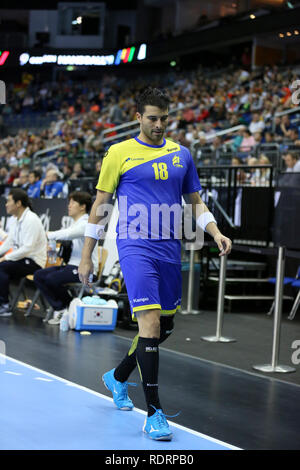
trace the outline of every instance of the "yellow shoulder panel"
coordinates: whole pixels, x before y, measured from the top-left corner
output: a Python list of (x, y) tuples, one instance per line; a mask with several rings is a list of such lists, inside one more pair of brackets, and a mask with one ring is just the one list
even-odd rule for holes
[(166, 144), (161, 148), (153, 147), (141, 144), (134, 139), (131, 139), (128, 143), (126, 157), (123, 161), (121, 169), (121, 174), (125, 173), (133, 168), (143, 164), (157, 159), (169, 154), (180, 150), (180, 145), (171, 141), (172, 140), (166, 140)]
[(131, 139), (115, 144), (110, 147), (103, 159), (103, 163), (96, 188), (105, 192), (114, 193), (115, 190), (119, 183), (120, 176), (129, 170), (144, 163), (151, 161), (180, 150), (180, 145), (168, 139), (163, 147), (160, 148), (143, 145), (138, 142), (134, 139)]

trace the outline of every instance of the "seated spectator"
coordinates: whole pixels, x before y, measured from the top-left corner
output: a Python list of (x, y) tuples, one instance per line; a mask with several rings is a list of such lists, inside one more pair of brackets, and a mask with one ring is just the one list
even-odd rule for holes
[(98, 160), (95, 165), (95, 171), (97, 175), (99, 175), (101, 170), (102, 164), (102, 160)]
[(274, 128), (275, 140), (277, 141), (281, 141), (284, 135), (283, 130), (282, 132), (281, 121), (281, 117), (278, 116), (274, 118)]
[(39, 198), (40, 196), (40, 189), (42, 180), (41, 179), (41, 172), (37, 170), (33, 170), (29, 172), (29, 182), (30, 184), (27, 190), (27, 193), (30, 198)]
[(71, 177), (73, 170), (72, 166), (68, 165), (70, 164), (65, 164), (62, 169), (63, 176), (62, 180), (63, 182), (67, 182)]
[(258, 113), (254, 113), (252, 119), (252, 120), (249, 126), (249, 130), (252, 135), (258, 132), (263, 132), (265, 126), (264, 122), (260, 119), (260, 115)]
[(11, 169), (10, 169), (8, 177), (5, 184), (12, 185), (15, 179), (19, 177), (19, 169), (17, 165), (13, 164), (9, 164), (9, 165)]
[(186, 136), (185, 136), (187, 141), (191, 143), (196, 140), (197, 140), (198, 136), (198, 134), (196, 130), (194, 128), (193, 124), (188, 124), (187, 127), (186, 132)]
[[(271, 173), (270, 168), (264, 168), (259, 170), (258, 178), (257, 178), (255, 186), (265, 186), (269, 185), (270, 181), (270, 175)], [(260, 165), (270, 165), (271, 163), (268, 157), (264, 154), (260, 154), (257, 164)]]
[(190, 143), (186, 138), (185, 132), (183, 129), (179, 131), (177, 137), (177, 141), (182, 145), (188, 148), (190, 147)]
[(241, 145), (243, 138), (243, 134), (245, 129), (244, 127), (235, 132), (237, 133), (235, 135), (235, 136), (231, 144), (233, 151), (238, 151)]
[[(254, 185), (256, 185), (256, 182), (259, 177), (259, 169), (255, 168), (251, 168), (246, 172), (247, 174), (247, 178), (246, 182), (249, 184)], [(258, 159), (254, 157), (250, 157), (247, 161), (247, 165), (250, 167), (259, 165), (258, 164)]]
[[(243, 184), (246, 180), (247, 176), (244, 170), (240, 168), (239, 168), (236, 173), (237, 177), (237, 181), (239, 184)], [(233, 157), (231, 161), (231, 165), (234, 166), (242, 166), (243, 164), (243, 163), (240, 158), (236, 157)]]
[(124, 121), (124, 115), (123, 111), (115, 99), (112, 99), (111, 102), (110, 110), (109, 115), (110, 122), (116, 125), (119, 125), (123, 123)]
[(291, 152), (284, 155), (283, 158), (285, 162), (286, 168), (286, 172), (300, 172), (300, 160), (299, 160), (297, 155)]
[(239, 150), (242, 152), (247, 152), (247, 153), (251, 152), (252, 149), (256, 143), (254, 137), (248, 129), (244, 129), (243, 134), (243, 139), (241, 143), (240, 148)]
[(267, 133), (266, 131), (262, 140), (262, 144), (263, 143), (269, 144), (276, 143), (275, 140), (275, 136), (273, 132), (267, 131)]
[(255, 140), (255, 144), (256, 146), (261, 144), (263, 139), (262, 134), (261, 132), (255, 132), (253, 136)]
[(210, 140), (210, 141), (216, 136), (216, 132), (213, 128), (213, 124), (209, 122), (205, 124), (205, 134), (206, 140)]
[(77, 162), (78, 163), (75, 163), (73, 168), (73, 172), (70, 177), (70, 179), (76, 179), (87, 176), (85, 175), (87, 174), (83, 171), (81, 163)]
[(289, 139), (291, 135), (291, 130), (296, 127), (291, 123), (288, 115), (284, 115), (283, 117), (282, 115), (281, 123), (280, 127), (284, 138)]
[(9, 171), (7, 167), (5, 166), (4, 166), (0, 168), (0, 184), (7, 184), (7, 183), (9, 176)]
[(222, 140), (220, 136), (216, 136), (213, 140), (211, 145), (210, 147), (213, 153), (213, 158), (217, 161), (220, 157), (223, 150), (223, 144)]
[[(88, 193), (82, 192), (74, 192), (69, 195), (68, 215), (73, 218), (74, 223), (69, 228), (47, 233), (48, 240), (65, 240), (72, 241), (72, 245), (70, 258), (68, 262), (65, 266), (55, 266), (39, 270), (34, 274), (34, 281), (49, 303), (55, 309), (55, 314), (53, 319), (49, 320), (49, 324), (59, 324), (62, 316), (65, 310), (69, 305), (72, 299), (65, 284), (70, 283), (79, 282), (78, 272), (84, 240), (85, 227), (88, 221), (88, 214), (92, 205), (92, 198)], [(92, 258), (94, 267), (94, 279), (95, 281), (98, 269), (98, 247), (96, 246), (93, 252)]]
[(51, 168), (46, 171), (46, 175), (44, 179), (42, 180), (40, 188), (40, 194), (46, 198), (50, 198), (59, 197), (63, 195), (63, 189), (64, 185), (63, 182), (59, 181), (59, 174), (57, 170), (53, 168)]
[[(12, 315), (8, 299), (10, 281), (14, 279), (18, 280), (27, 275), (32, 274), (45, 266), (47, 254), (47, 243), (46, 234), (40, 219), (31, 209), (31, 204), (28, 196), (24, 190), (16, 188), (10, 190), (6, 204), (6, 208), (7, 214), (14, 217), (9, 227), (8, 235), (0, 248), (0, 317), (8, 316)], [(14, 250), (10, 253), (7, 253), (11, 247)]]
[(298, 130), (296, 128), (292, 128), (291, 130), (290, 128), (290, 132), (289, 139), (290, 139), (292, 144), (298, 146), (300, 146), (300, 142)]

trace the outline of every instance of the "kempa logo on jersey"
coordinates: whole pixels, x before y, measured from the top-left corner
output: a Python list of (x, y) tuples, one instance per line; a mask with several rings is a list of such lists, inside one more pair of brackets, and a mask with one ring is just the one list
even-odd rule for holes
[(173, 166), (183, 168), (183, 164), (182, 166), (180, 162), (180, 157), (176, 155), (175, 155), (172, 160)]
[(149, 298), (141, 298), (139, 299), (133, 299), (133, 301), (134, 303), (141, 302), (149, 301)]
[(177, 146), (176, 148), (167, 149), (168, 152), (170, 152), (178, 150)]

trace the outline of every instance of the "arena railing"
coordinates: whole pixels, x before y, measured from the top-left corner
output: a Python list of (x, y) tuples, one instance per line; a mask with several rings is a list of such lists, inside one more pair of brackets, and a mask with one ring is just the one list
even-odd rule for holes
[(278, 117), (282, 117), (282, 116), (295, 113), (300, 112), (300, 107), (294, 107), (296, 108), (291, 108), (285, 111), (275, 113), (273, 117), (272, 126), (272, 130), (274, 133), (275, 127), (275, 118)]
[[(218, 131), (213, 135), (207, 137), (206, 140), (213, 140), (215, 137), (222, 136), (233, 133), (245, 127), (244, 125), (238, 125), (219, 131)], [(194, 141), (193, 141), (191, 145), (191, 153), (193, 158), (195, 162), (197, 161), (197, 157), (198, 145), (200, 144), (200, 140), (198, 139)]]
[[(272, 165), (257, 165), (253, 166), (243, 165), (236, 166), (224, 165), (217, 166), (211, 165), (197, 168), (198, 173), (202, 188), (200, 194), (203, 201), (209, 207), (212, 212), (216, 211), (215, 215), (220, 229), (229, 234), (230, 238), (238, 240), (247, 240), (249, 235), (249, 240), (261, 240), (269, 242), (271, 238), (270, 230), (272, 217), (274, 206), (274, 187), (276, 183), (274, 176), (274, 169)], [(243, 221), (245, 214), (241, 212), (242, 204), (245, 207), (249, 206), (249, 212), (247, 220)], [(256, 219), (258, 216), (260, 219), (259, 224)]]
[(279, 144), (274, 142), (275, 143), (267, 143), (259, 144), (255, 147), (253, 152), (255, 157), (258, 158), (262, 154), (263, 154), (269, 158), (271, 164), (278, 169), (282, 167), (281, 160), (282, 160), (281, 155), (280, 145)]
[[(69, 143), (66, 142), (62, 144), (58, 144), (54, 146), (43, 149), (38, 151), (33, 154), (31, 166), (33, 170), (38, 163), (40, 163), (39, 164), (50, 161), (57, 158), (57, 155), (55, 154), (51, 156), (49, 156), (45, 158), (40, 158), (41, 155), (44, 155), (55, 151), (63, 148)], [(70, 144), (74, 144), (78, 143), (78, 139), (76, 139), (69, 142)], [(40, 160), (37, 162), (38, 158)]]

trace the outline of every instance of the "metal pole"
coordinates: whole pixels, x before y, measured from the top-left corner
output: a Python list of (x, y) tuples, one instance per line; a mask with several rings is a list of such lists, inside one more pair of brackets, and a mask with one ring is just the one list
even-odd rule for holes
[(285, 260), (285, 247), (279, 247), (278, 251), (277, 266), (276, 275), (275, 298), (274, 317), (273, 336), (272, 355), (271, 364), (257, 365), (252, 367), (255, 369), (264, 372), (279, 372), (283, 373), (294, 372), (296, 369), (289, 366), (282, 365), (278, 365), (280, 342), (281, 321), (282, 311), (283, 289), (284, 274)]
[(216, 336), (201, 337), (202, 340), (210, 342), (232, 342), (237, 341), (233, 338), (230, 338), (222, 336), (223, 315), (224, 311), (224, 297), (225, 291), (226, 273), (227, 255), (225, 255), (220, 257), (220, 262), (219, 285), (218, 293), (217, 316), (217, 321)]
[(190, 253), (189, 275), (188, 284), (187, 306), (186, 310), (181, 311), (181, 314), (197, 314), (201, 313), (200, 311), (192, 308), (193, 304), (194, 281), (195, 257), (195, 249), (193, 244), (191, 244)]

